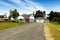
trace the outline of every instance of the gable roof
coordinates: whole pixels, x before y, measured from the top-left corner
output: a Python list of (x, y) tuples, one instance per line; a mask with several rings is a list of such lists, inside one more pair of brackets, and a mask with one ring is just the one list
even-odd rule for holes
[(34, 16), (32, 15), (28, 18), (30, 19), (34, 19)]
[(30, 19), (28, 18), (32, 15), (30, 14), (25, 14), (21, 15), (26, 19)]
[(20, 16), (17, 17), (17, 19), (24, 19), (24, 17), (20, 15)]

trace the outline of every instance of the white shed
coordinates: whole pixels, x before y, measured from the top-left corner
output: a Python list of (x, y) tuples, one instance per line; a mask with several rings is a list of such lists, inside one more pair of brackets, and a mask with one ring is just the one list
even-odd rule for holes
[(32, 14), (29, 18), (29, 20), (30, 22), (34, 22), (34, 16)]
[(25, 22), (25, 21), (24, 17), (20, 15), (20, 16), (17, 17), (16, 21), (19, 22)]

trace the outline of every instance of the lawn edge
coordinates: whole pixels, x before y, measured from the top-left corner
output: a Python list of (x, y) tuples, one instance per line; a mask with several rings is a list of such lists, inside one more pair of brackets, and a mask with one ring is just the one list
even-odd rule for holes
[(51, 33), (50, 32), (50, 28), (44, 24), (44, 31), (46, 40), (54, 40), (54, 38), (53, 38)]

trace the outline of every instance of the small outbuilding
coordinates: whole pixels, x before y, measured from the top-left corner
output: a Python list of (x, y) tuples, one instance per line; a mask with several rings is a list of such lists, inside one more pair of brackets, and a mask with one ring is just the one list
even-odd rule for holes
[(20, 16), (17, 17), (16, 21), (19, 22), (25, 22), (25, 21), (24, 17), (20, 15)]
[(29, 20), (30, 22), (34, 22), (34, 16), (32, 14), (29, 18)]

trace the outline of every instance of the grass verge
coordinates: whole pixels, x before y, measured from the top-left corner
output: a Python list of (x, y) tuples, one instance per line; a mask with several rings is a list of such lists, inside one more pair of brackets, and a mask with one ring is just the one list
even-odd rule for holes
[(26, 24), (27, 23), (22, 23), (10, 22), (0, 22), (0, 30), (9, 28), (16, 27)]
[(54, 39), (55, 40), (60, 40), (60, 24), (59, 24), (55, 22), (51, 22), (49, 23), (45, 23), (45, 26), (48, 26), (50, 29), (50, 33), (51, 31), (52, 36)]

